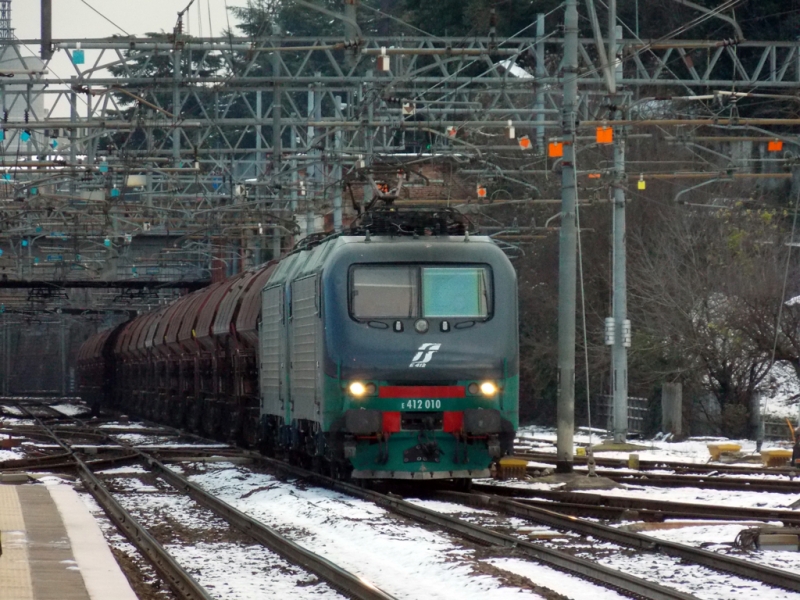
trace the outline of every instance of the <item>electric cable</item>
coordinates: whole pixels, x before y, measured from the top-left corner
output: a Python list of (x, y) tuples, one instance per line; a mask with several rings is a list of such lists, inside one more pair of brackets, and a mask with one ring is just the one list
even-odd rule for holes
[(85, 0), (80, 0), (81, 2), (105, 20), (115, 27), (121, 31), (127, 36), (132, 37), (132, 35), (100, 11), (94, 7)]

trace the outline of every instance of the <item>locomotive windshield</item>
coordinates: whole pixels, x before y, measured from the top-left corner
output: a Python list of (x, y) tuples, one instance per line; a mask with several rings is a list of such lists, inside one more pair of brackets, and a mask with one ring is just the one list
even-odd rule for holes
[(351, 273), (351, 313), (357, 319), (382, 318), (415, 318), (419, 317), (478, 318), (483, 319), (488, 317), (491, 291), (487, 269), (483, 267), (425, 267), (396, 265), (392, 266), (356, 266)]

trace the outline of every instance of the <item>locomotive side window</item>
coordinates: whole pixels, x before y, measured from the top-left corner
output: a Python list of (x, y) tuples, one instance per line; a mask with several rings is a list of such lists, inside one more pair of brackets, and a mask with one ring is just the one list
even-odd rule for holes
[(453, 268), (436, 267), (436, 268), (422, 268), (423, 308), (423, 317), (444, 317), (487, 318), (489, 311), (489, 290), (485, 268), (467, 268), (463, 267)]
[(393, 266), (389, 267), (356, 267), (352, 272), (351, 304), (353, 316), (360, 319), (373, 318), (413, 318), (418, 316), (419, 292), (417, 269), (413, 267)]

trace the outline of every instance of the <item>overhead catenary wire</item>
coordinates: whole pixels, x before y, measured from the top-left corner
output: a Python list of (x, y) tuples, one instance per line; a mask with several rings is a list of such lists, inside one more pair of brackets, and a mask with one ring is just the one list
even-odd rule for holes
[(86, 0), (80, 0), (81, 2), (102, 18), (121, 31), (127, 36), (131, 36), (131, 34), (100, 11), (93, 6)]

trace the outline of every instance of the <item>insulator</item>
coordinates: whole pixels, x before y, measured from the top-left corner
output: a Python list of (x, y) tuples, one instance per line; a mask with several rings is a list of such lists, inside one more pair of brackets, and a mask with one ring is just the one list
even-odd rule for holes
[(615, 321), (613, 317), (607, 317), (604, 322), (605, 327), (604, 330), (604, 339), (605, 345), (614, 345), (615, 337)]

